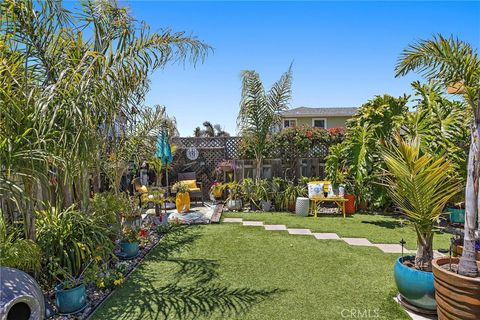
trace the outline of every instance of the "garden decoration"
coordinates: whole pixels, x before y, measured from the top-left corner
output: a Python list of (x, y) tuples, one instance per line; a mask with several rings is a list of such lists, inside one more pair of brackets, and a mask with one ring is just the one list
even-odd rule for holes
[(433, 280), (432, 266), (433, 252), (433, 224), (441, 215), (444, 207), (448, 201), (460, 191), (460, 183), (450, 179), (453, 167), (449, 161), (444, 158), (427, 154), (422, 155), (420, 151), (420, 144), (418, 140), (407, 142), (403, 141), (401, 137), (397, 135), (396, 144), (391, 144), (382, 152), (387, 169), (384, 181), (393, 200), (397, 206), (401, 208), (413, 225), (417, 234), (417, 255), (411, 256), (399, 257), (395, 263), (394, 276), (402, 303), (413, 310), (434, 313), (436, 312), (435, 292)]
[(177, 212), (180, 213), (185, 213), (189, 211), (190, 209), (190, 204), (189, 185), (181, 181), (176, 183), (172, 186), (172, 191), (176, 192), (176, 200), (175, 200)]
[(0, 299), (0, 319), (17, 319), (21, 320), (38, 319), (42, 319), (48, 317), (45, 313), (45, 305), (43, 293), (39, 285), (33, 277), (22, 271), (17, 269), (5, 267), (0, 267), (0, 286), (1, 290)]
[(242, 190), (242, 186), (237, 182), (233, 181), (233, 182), (226, 183), (222, 185), (222, 188), (227, 190), (228, 194), (227, 199), (227, 207), (231, 210), (241, 210), (242, 206), (242, 200), (241, 200), (243, 196)]

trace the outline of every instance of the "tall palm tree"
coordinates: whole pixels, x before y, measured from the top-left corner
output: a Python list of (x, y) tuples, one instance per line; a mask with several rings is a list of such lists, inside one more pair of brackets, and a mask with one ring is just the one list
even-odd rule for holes
[[(0, 3), (0, 106), (0, 186), (0, 197), (3, 202), (15, 202), (18, 209), (25, 214), (25, 224), (27, 231), (32, 225), (33, 211), (40, 201), (27, 201), (41, 197), (32, 195), (49, 188), (46, 177), (50, 167), (58, 168), (59, 194), (66, 198), (74, 192), (83, 208), (88, 201), (88, 170), (97, 165), (99, 157), (108, 147), (121, 117), (126, 117), (127, 122), (132, 121), (131, 110), (141, 104), (148, 88), (148, 76), (154, 70), (170, 62), (201, 62), (210, 51), (210, 47), (202, 42), (181, 32), (166, 30), (151, 32), (146, 24), (135, 21), (126, 8), (119, 7), (115, 1), (83, 1), (81, 10), (71, 12), (62, 8), (61, 1), (20, 1), (11, 0)], [(26, 237), (31, 237), (34, 232), (28, 231)], [(92, 36), (84, 37), (83, 32)]]
[(473, 112), (472, 130), (467, 169), (467, 179), (465, 191), (466, 209), (466, 216), (464, 230), (464, 250), (459, 265), (459, 274), (466, 276), (474, 277), (479, 274), (475, 259), (475, 241), (480, 235), (480, 224), (476, 226), (476, 220), (479, 213), (480, 203), (478, 183), (480, 176), (480, 130), (480, 59), (476, 51), (471, 45), (452, 36), (448, 37), (438, 35), (429, 40), (422, 40), (407, 47), (402, 53), (396, 66), (396, 76), (402, 76), (412, 71), (417, 71), (429, 80), (438, 82), (446, 86), (457, 85), (463, 88), (459, 91)]
[(203, 125), (205, 129), (202, 130), (199, 126), (194, 129), (194, 137), (229, 137), (230, 135), (229, 133), (224, 130), (220, 124), (213, 124), (208, 121), (204, 121)]
[(288, 109), (288, 104), (291, 98), (292, 66), (290, 65), (288, 71), (284, 73), (278, 81), (274, 83), (270, 90), (266, 93), (259, 75), (256, 71), (248, 70), (242, 72), (242, 89), (240, 105), (240, 109), (237, 120), (237, 124), (241, 134), (252, 147), (255, 156), (256, 164), (256, 178), (260, 179), (264, 153), (268, 142), (267, 138), (271, 133), (274, 126), (279, 124), (280, 120), (280, 113)]

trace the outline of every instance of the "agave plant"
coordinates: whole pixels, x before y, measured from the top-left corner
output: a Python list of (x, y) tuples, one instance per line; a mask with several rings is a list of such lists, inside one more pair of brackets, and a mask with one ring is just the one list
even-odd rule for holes
[(398, 136), (396, 140), (397, 145), (391, 144), (383, 150), (383, 155), (387, 169), (385, 177), (385, 183), (394, 202), (402, 209), (414, 226), (417, 236), (417, 253), (415, 257), (415, 266), (419, 269), (431, 271), (433, 255), (433, 233), (434, 224), (439, 218), (447, 202), (461, 190), (461, 186), (458, 180), (452, 178), (452, 163), (441, 156), (436, 156), (428, 154), (422, 154), (418, 138), (407, 143)]

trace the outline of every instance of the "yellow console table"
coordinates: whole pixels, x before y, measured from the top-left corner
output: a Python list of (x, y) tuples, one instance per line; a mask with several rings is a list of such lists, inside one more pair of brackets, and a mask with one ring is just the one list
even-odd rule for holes
[(342, 213), (344, 218), (346, 217), (345, 210), (345, 204), (348, 200), (344, 198), (340, 197), (336, 196), (338, 197), (314, 197), (310, 198), (313, 204), (312, 211), (315, 217), (318, 217), (318, 210), (317, 208), (320, 203), (325, 202), (332, 202), (336, 203)]

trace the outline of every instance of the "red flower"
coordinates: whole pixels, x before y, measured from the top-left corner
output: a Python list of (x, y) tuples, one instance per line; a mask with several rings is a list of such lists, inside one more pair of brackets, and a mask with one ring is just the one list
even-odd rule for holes
[(313, 137), (313, 132), (309, 131), (306, 132), (306, 136), (309, 140), (310, 139)]
[(147, 237), (148, 233), (149, 232), (145, 229), (141, 229), (139, 232), (139, 236), (142, 237)]

